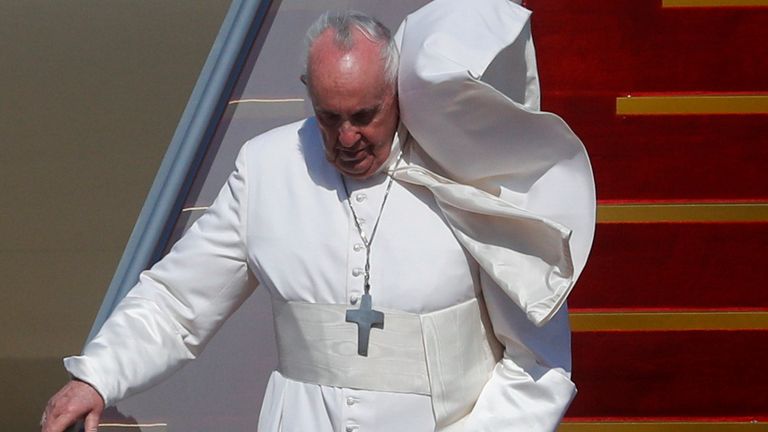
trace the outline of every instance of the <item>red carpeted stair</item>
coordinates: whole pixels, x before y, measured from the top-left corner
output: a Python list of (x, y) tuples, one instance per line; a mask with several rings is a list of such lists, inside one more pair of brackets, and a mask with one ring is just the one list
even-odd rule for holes
[[(699, 7), (674, 7), (673, 0), (528, 0), (524, 4), (534, 12), (532, 26), (538, 54), (543, 95), (541, 108), (561, 114), (583, 140), (592, 157), (601, 210), (591, 259), (569, 302), (573, 316), (573, 377), (580, 391), (569, 412), (561, 431), (768, 431), (768, 337), (768, 283), (765, 278), (768, 229), (768, 216), (768, 129), (768, 95), (768, 1), (752, 1), (700, 1)], [(662, 115), (651, 111), (638, 115), (617, 115), (617, 97), (650, 95), (672, 97), (684, 95), (758, 95), (754, 111), (743, 114)], [(749, 204), (750, 217), (742, 217), (737, 209), (726, 218), (710, 214), (714, 204), (721, 207)], [(634, 320), (639, 312), (664, 315), (667, 325), (661, 329)], [(668, 217), (671, 204), (687, 203), (689, 218)], [(607, 204), (624, 212), (626, 222), (601, 217)], [(637, 208), (653, 205), (652, 218), (632, 218)], [(609, 326), (599, 319), (608, 313), (624, 324)], [(733, 321), (732, 316), (749, 312), (747, 321)]]

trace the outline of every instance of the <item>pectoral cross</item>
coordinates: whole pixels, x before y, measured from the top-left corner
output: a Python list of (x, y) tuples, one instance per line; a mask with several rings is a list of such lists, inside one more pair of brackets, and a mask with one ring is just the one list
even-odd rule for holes
[(358, 328), (358, 354), (362, 356), (368, 356), (368, 351), (369, 339), (371, 328), (376, 328), (383, 329), (384, 321), (384, 313), (372, 309), (372, 299), (369, 293), (365, 292), (362, 297), (360, 309), (350, 309), (346, 311), (346, 322), (353, 322), (357, 324)]

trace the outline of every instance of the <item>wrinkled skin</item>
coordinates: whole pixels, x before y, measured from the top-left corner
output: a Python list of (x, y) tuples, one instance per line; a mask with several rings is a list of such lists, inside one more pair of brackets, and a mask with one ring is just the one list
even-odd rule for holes
[(358, 179), (363, 179), (375, 174), (388, 158), (399, 117), (397, 98), (394, 84), (386, 81), (384, 73), (384, 64), (380, 55), (380, 45), (368, 39), (359, 31), (353, 29), (354, 47), (346, 52), (333, 43), (334, 30), (327, 30), (315, 40), (309, 51), (308, 70), (311, 78), (307, 85), (324, 142), (326, 158), (344, 175)]
[(81, 418), (85, 418), (84, 428), (86, 432), (92, 432), (97, 430), (100, 417), (104, 409), (104, 402), (96, 390), (88, 384), (74, 379), (67, 384), (48, 401), (40, 427), (42, 432), (61, 432)]

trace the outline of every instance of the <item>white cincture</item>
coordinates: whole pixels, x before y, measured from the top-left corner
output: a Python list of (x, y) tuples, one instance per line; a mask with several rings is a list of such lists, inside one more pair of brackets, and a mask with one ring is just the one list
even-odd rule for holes
[(284, 376), (299, 381), (322, 385), (358, 389), (431, 395), (434, 414), (438, 428), (457, 422), (469, 413), (501, 355), (500, 346), (490, 331), (484, 306), (476, 297), (463, 303), (441, 310), (424, 314), (414, 314), (385, 310), (386, 322), (384, 329), (371, 331), (368, 358), (357, 355), (357, 331), (354, 325), (344, 321), (346, 305), (288, 302), (273, 298), (273, 306), (279, 358), (279, 370)]

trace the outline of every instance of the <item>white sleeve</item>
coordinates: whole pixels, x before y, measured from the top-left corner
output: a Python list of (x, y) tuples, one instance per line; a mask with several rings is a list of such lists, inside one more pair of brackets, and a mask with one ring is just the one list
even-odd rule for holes
[(212, 205), (176, 244), (169, 254), (151, 268), (140, 275), (139, 281), (119, 304), (98, 333), (85, 347), (82, 355), (64, 359), (65, 366), (71, 375), (92, 385), (110, 405), (127, 396), (152, 386), (198, 355), (223, 322), (240, 306), (256, 286), (253, 275), (248, 271), (246, 260), (245, 236), (247, 215), (246, 151), (244, 146), (237, 158), (236, 168)]
[(488, 310), (496, 337), (501, 341), (505, 348), (503, 357), (496, 366), (490, 379), (486, 384), (462, 430), (475, 432), (494, 431), (554, 432), (577, 391), (570, 378), (571, 362), (569, 325), (567, 307), (563, 306), (548, 323), (540, 327), (534, 326), (524, 312), (481, 270), (481, 282)]

